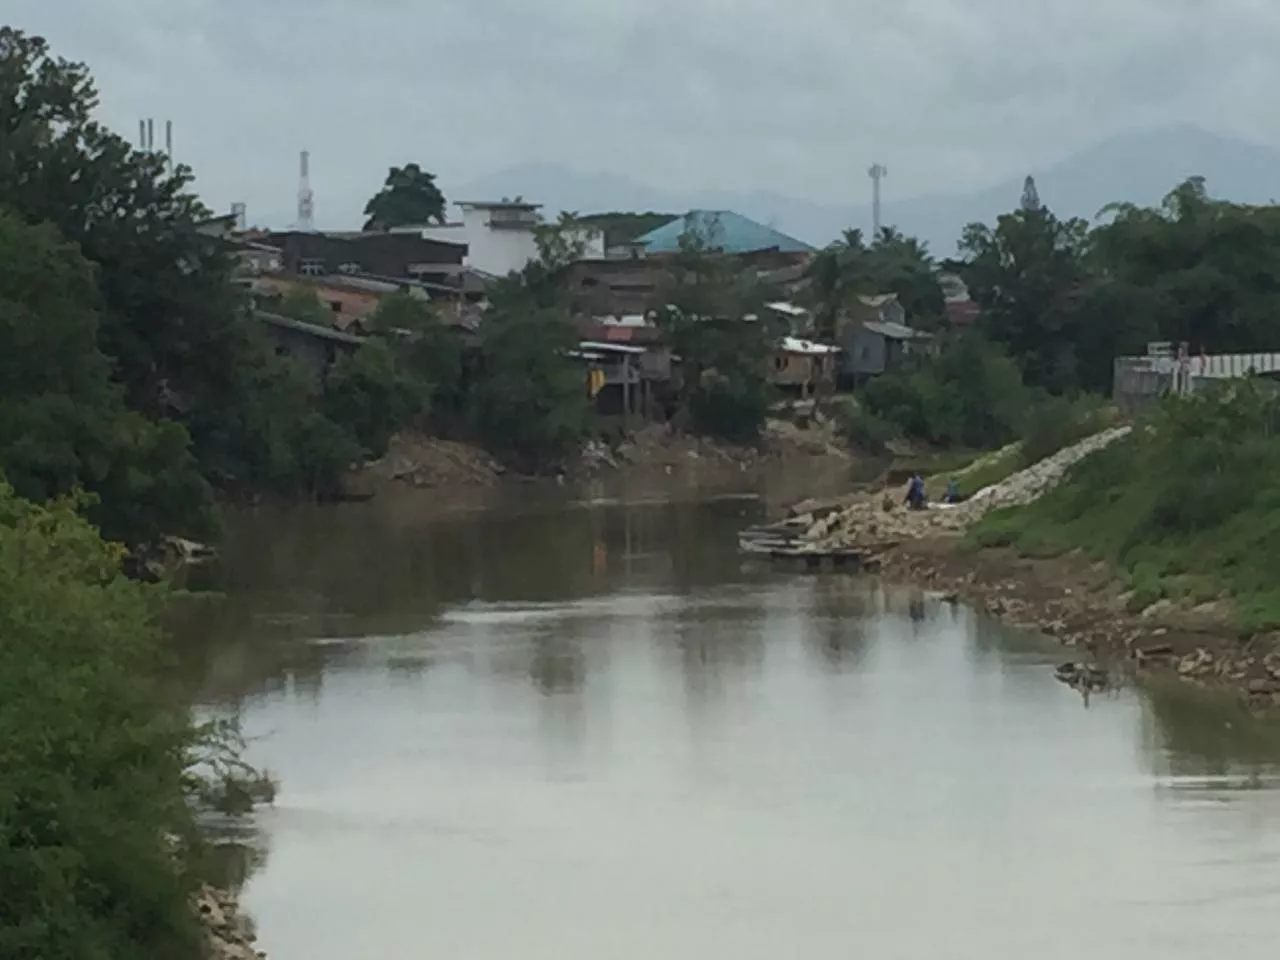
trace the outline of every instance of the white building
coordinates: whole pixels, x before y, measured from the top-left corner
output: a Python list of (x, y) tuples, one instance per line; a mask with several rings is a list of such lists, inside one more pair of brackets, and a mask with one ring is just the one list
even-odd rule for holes
[[(495, 276), (503, 276), (522, 269), (531, 261), (537, 258), (536, 228), (544, 222), (539, 213), (541, 205), (518, 200), (492, 202), (465, 201), (457, 203), (461, 216), (460, 220), (446, 224), (401, 229), (421, 230), (423, 236), (429, 239), (466, 244), (469, 249), (464, 264), (477, 271)], [(598, 259), (605, 256), (603, 231), (585, 228), (577, 232), (584, 249), (583, 258)]]

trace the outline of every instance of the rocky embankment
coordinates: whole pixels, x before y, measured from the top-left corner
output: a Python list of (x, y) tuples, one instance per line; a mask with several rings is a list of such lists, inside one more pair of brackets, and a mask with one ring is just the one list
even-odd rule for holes
[(820, 508), (809, 514), (795, 517), (791, 523), (806, 527), (799, 540), (818, 551), (842, 547), (887, 547), (906, 540), (960, 533), (991, 509), (1029, 503), (1057, 484), (1073, 464), (1126, 435), (1130, 427), (1114, 428), (1092, 436), (1008, 477), (1004, 481), (979, 491), (973, 497), (957, 505), (933, 504), (926, 510), (907, 510), (903, 502), (903, 489), (887, 490), (878, 495), (860, 497), (824, 511)]
[(201, 888), (195, 899), (195, 909), (207, 931), (207, 955), (210, 960), (266, 960), (267, 954), (256, 949), (256, 933), (252, 921), (240, 912), (235, 896), (229, 892), (206, 885)]
[(1087, 438), (979, 493), (965, 503), (916, 511), (905, 509), (901, 488), (830, 504), (805, 506), (786, 522), (798, 550), (818, 553), (860, 547), (875, 557), (884, 576), (930, 588), (945, 600), (964, 601), (1012, 625), (1048, 633), (1079, 652), (1083, 658), (1060, 666), (1058, 678), (1086, 693), (1107, 686), (1108, 677), (1126, 674), (1167, 674), (1237, 692), (1255, 709), (1280, 708), (1280, 633), (1241, 638), (1233, 626), (1229, 601), (1181, 607), (1166, 600), (1139, 610), (1110, 566), (1078, 555), (1045, 559), (1022, 557), (1010, 550), (963, 550), (960, 536), (968, 526), (993, 508), (1029, 503), (1053, 487), (1074, 463), (1126, 435), (1128, 428), (1121, 426)]

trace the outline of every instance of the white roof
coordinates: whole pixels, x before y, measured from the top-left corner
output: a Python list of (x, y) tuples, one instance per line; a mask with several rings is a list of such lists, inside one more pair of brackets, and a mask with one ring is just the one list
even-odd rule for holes
[(833, 345), (817, 343), (813, 341), (790, 337), (785, 337), (782, 341), (781, 347), (784, 352), (808, 355), (824, 355), (839, 352), (840, 348)]
[(589, 341), (582, 341), (578, 344), (580, 350), (595, 352), (606, 352), (630, 354), (642, 354), (646, 352), (646, 348), (624, 344)]
[(804, 308), (789, 302), (775, 302), (766, 304), (769, 309), (792, 316), (799, 316), (806, 315), (809, 311)]

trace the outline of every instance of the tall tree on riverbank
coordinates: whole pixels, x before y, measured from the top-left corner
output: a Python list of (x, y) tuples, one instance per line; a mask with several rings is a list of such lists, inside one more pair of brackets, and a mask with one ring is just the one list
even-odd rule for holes
[(829, 336), (834, 334), (839, 316), (852, 307), (857, 297), (889, 293), (897, 295), (911, 325), (924, 330), (937, 329), (942, 320), (944, 304), (936, 263), (922, 240), (904, 235), (894, 227), (883, 227), (868, 245), (859, 230), (846, 230), (840, 239), (818, 253), (808, 270), (819, 332)]
[(391, 167), (381, 190), (369, 200), (364, 210), (367, 220), (363, 229), (384, 231), (401, 226), (435, 223), (442, 224), (446, 221), (446, 199), (436, 183), (435, 175), (425, 171), (416, 163), (410, 163), (402, 167)]
[(172, 421), (153, 422), (125, 407), (120, 389), (112, 382), (112, 364), (97, 346), (99, 297), (92, 266), (49, 224), (30, 227), (13, 214), (0, 209), (0, 404), (0, 469), (24, 497), (41, 501), (85, 488), (97, 497), (88, 512), (108, 537), (124, 540), (151, 540), (166, 532), (207, 537), (213, 526), (212, 495), (189, 451), (186, 430)]
[[(340, 428), (315, 410), (315, 387), (293, 362), (275, 355), (232, 279), (232, 262), (225, 245), (202, 231), (210, 213), (190, 191), (192, 172), (181, 164), (171, 170), (166, 158), (139, 151), (92, 119), (98, 97), (86, 66), (54, 57), (44, 39), (0, 26), (0, 202), (29, 224), (52, 223), (94, 266), (96, 339), (129, 410), (161, 429), (150, 433), (137, 418), (113, 434), (119, 442), (137, 447), (143, 460), (128, 476), (130, 489), (144, 489), (139, 481), (185, 453), (184, 427), (202, 475), (217, 488), (250, 494), (264, 487), (289, 495), (333, 490), (345, 466), (344, 451), (355, 449)], [(145, 539), (154, 531), (139, 515), (136, 528), (112, 527), (112, 533), (133, 541)], [(168, 531), (197, 529), (204, 517), (194, 505), (190, 517), (166, 519)], [(27, 431), (9, 442), (24, 445), (21, 456), (38, 451), (46, 433)], [(143, 437), (163, 437), (165, 450), (144, 452)], [(13, 363), (27, 366), (25, 342), (16, 342)]]
[(681, 357), (681, 407), (694, 431), (739, 442), (757, 439), (774, 394), (768, 373), (778, 337), (787, 331), (771, 327), (764, 306), (767, 296), (752, 272), (742, 271), (731, 256), (713, 250), (703, 238), (691, 233), (682, 238), (680, 250), (670, 261), (670, 281), (658, 292), (656, 321), (673, 353)]
[(1088, 226), (1082, 219), (1059, 220), (1049, 209), (1042, 207), (1019, 210), (1000, 216), (995, 227), (975, 223), (967, 227), (959, 246), (966, 262), (964, 276), (973, 297), (982, 307), (982, 328), (987, 337), (1007, 350), (1020, 364), (1028, 384), (1058, 392), (1078, 384), (1076, 345), (1080, 331), (1078, 304), (1087, 275), (1084, 256), (1088, 234)]
[(66, 500), (42, 507), (21, 499), (0, 479), (0, 770), (0, 956), (8, 958), (146, 960), (200, 960), (203, 939), (188, 896), (197, 884), (200, 843), (195, 821), (208, 801), (266, 796), (265, 784), (246, 773), (234, 755), (215, 748), (212, 731), (195, 727), (162, 686), (165, 641), (157, 622), (162, 592), (126, 579), (121, 572), (121, 548), (104, 541)]
[(1280, 307), (1280, 208), (1274, 205), (1252, 206), (1218, 201), (1209, 196), (1203, 179), (1196, 177), (1179, 184), (1156, 209), (1120, 204), (1107, 209), (1114, 219), (1096, 229), (1092, 239), (1092, 258), (1112, 297), (1121, 298), (1142, 319), (1141, 332), (1149, 337), (1189, 343), (1193, 349), (1214, 352), (1256, 352), (1276, 349), (1276, 317)]

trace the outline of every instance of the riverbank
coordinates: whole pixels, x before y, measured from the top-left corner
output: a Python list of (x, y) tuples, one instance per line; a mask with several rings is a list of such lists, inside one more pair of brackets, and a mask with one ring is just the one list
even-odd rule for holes
[(1232, 626), (1230, 608), (1221, 602), (1189, 606), (1160, 601), (1134, 613), (1133, 595), (1109, 564), (1076, 553), (1052, 558), (1026, 557), (1009, 548), (975, 548), (956, 535), (905, 541), (881, 555), (882, 577), (923, 586), (947, 598), (966, 603), (1017, 628), (1031, 629), (1054, 637), (1086, 661), (1095, 661), (1110, 673), (1146, 677), (1173, 676), (1208, 687), (1233, 691), (1254, 710), (1280, 710), (1280, 633), (1259, 634), (1243, 639)]
[(208, 960), (266, 960), (267, 954), (256, 949), (257, 938), (255, 926), (250, 918), (241, 912), (237, 897), (231, 892), (204, 884), (195, 898), (195, 909), (206, 932), (206, 953)]
[[(1280, 708), (1280, 631), (1248, 626), (1232, 593), (1191, 565), (1137, 573), (1069, 538), (1051, 524), (1058, 501), (1067, 500), (1086, 515), (1105, 507), (1107, 498), (1087, 487), (1089, 496), (1081, 499), (1075, 472), (1055, 497), (1054, 490), (1074, 466), (1096, 455), (1086, 466), (1115, 471), (1126, 469), (1134, 451), (1113, 445), (1129, 436), (1129, 428), (1120, 426), (1081, 441), (983, 490), (959, 505), (935, 504), (923, 511), (906, 510), (898, 487), (827, 505), (808, 505), (788, 522), (799, 550), (819, 553), (856, 549), (874, 558), (886, 577), (926, 586), (1019, 626), (1047, 633), (1112, 669), (1142, 675), (1170, 674), (1205, 685), (1232, 689), (1254, 709)], [(1024, 542), (1042, 549), (1018, 549), (1025, 543), (1008, 533), (1019, 530), (1027, 517), (1037, 520), (1036, 539)], [(1178, 575), (1188, 578), (1195, 589), (1173, 593)], [(1109, 488), (1116, 497), (1126, 484), (1121, 473)], [(1161, 442), (1145, 432), (1128, 445)], [(1154, 576), (1165, 592), (1155, 592), (1146, 586)], [(1079, 670), (1067, 669), (1066, 677), (1082, 676)]]
[[(580, 480), (614, 477), (643, 482), (667, 477), (702, 484), (715, 484), (780, 465), (802, 472), (823, 473), (855, 464), (857, 456), (842, 442), (829, 421), (803, 428), (787, 420), (769, 420), (757, 445), (737, 445), (674, 431), (666, 425), (651, 424), (625, 434), (613, 443), (588, 441), (577, 461), (565, 468), (565, 479)], [(347, 488), (355, 496), (375, 495), (381, 491), (410, 488), (450, 491), (494, 488), (505, 482), (539, 479), (511, 472), (489, 453), (473, 444), (408, 433), (394, 437), (387, 455), (352, 472)]]

